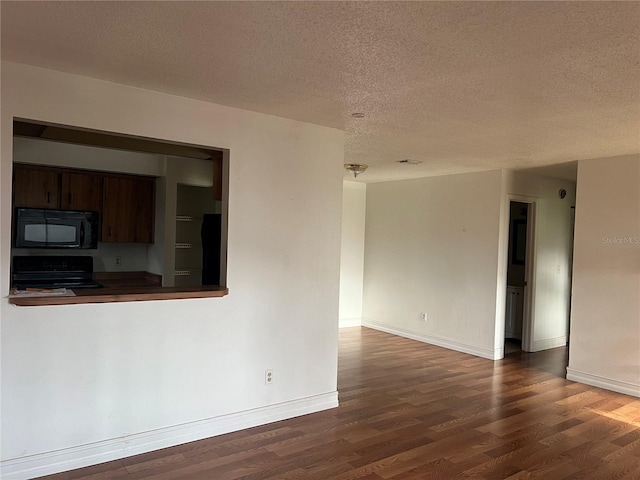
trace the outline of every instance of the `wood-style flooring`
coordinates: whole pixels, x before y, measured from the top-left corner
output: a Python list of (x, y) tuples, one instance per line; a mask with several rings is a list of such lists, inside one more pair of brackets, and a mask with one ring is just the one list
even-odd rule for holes
[(517, 352), (495, 362), (356, 326), (340, 330), (339, 389), (339, 408), (43, 478), (60, 480), (81, 479), (147, 479), (276, 480), (315, 479), (319, 480), (500, 479), (640, 479), (640, 399), (565, 380), (566, 347), (532, 354)]

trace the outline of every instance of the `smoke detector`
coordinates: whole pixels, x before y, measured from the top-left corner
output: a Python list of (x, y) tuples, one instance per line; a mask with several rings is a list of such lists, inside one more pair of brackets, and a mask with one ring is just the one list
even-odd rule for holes
[(396, 163), (401, 164), (417, 165), (423, 163), (422, 161), (409, 159), (405, 159), (401, 160), (397, 160)]

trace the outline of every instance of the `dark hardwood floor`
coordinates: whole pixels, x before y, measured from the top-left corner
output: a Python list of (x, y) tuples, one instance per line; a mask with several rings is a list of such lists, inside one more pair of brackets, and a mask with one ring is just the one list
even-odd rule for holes
[(564, 380), (567, 348), (560, 348), (532, 354), (517, 352), (495, 362), (364, 328), (348, 328), (340, 331), (339, 408), (43, 478), (62, 480), (79, 479), (201, 479), (224, 480), (246, 479), (391, 480), (472, 478), (477, 479), (640, 479), (640, 399)]

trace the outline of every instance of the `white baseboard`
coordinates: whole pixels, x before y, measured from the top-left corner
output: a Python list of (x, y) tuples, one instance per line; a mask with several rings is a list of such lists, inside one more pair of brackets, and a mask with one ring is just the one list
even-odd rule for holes
[(616, 380), (609, 378), (587, 373), (567, 367), (567, 380), (578, 382), (605, 389), (637, 397), (640, 397), (640, 385)]
[(554, 348), (565, 346), (567, 343), (567, 336), (561, 336), (559, 337), (551, 338), (547, 339), (532, 341), (532, 347), (531, 352), (536, 352)]
[(339, 328), (344, 328), (360, 326), (362, 325), (362, 321), (361, 317), (356, 317), (354, 318), (340, 318), (339, 321)]
[(454, 340), (431, 336), (392, 327), (370, 322), (363, 318), (362, 326), (426, 343), (488, 359), (495, 360), (503, 358), (504, 354), (502, 346), (495, 349), (490, 349), (458, 342)]
[(0, 477), (4, 480), (23, 480), (88, 466), (215, 436), (235, 431), (333, 408), (338, 407), (338, 391), (328, 393), (240, 412), (169, 427), (50, 452), (12, 459), (0, 462)]

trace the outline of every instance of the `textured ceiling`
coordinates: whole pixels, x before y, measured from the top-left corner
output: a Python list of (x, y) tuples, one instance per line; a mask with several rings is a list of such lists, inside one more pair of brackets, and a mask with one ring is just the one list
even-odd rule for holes
[[(640, 2), (156, 2), (1, 2), (2, 59), (35, 65), (333, 127), (346, 130), (345, 163), (368, 163), (372, 167), (357, 179), (367, 182), (500, 168), (528, 168), (588, 158), (607, 157), (640, 152)], [(400, 159), (420, 160), (421, 165), (397, 165)], [(365, 119), (352, 118), (352, 112), (365, 112)]]

